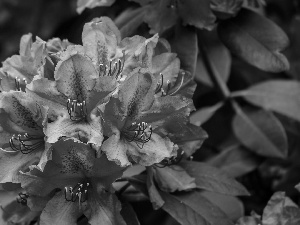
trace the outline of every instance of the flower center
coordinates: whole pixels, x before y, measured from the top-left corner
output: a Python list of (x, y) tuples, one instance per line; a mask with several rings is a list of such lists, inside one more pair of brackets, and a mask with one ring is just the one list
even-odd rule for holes
[[(21, 79), (16, 77), (15, 79), (15, 83), (16, 91), (22, 91), (21, 86)], [(27, 82), (25, 78), (23, 78), (23, 81), (26, 86), (27, 84)]]
[(17, 197), (16, 199), (18, 203), (22, 204), (23, 205), (27, 205), (27, 198), (30, 196), (25, 193), (20, 192)]
[(81, 102), (77, 100), (73, 100), (69, 99), (67, 101), (67, 109), (71, 120), (74, 121), (78, 121), (85, 120), (87, 116), (87, 110), (86, 101), (83, 101)]
[(24, 135), (18, 134), (17, 136), (15, 135), (12, 136), (9, 141), (10, 146), (13, 151), (11, 152), (15, 152), (19, 151), (24, 154), (28, 154), (35, 150), (41, 148), (43, 145), (44, 147), (44, 137), (38, 136), (33, 136), (26, 133)]
[(180, 74), (179, 72), (180, 77), (175, 83), (172, 87), (171, 84), (170, 80), (167, 80), (167, 86), (166, 90), (163, 88), (164, 84), (164, 77), (162, 73), (160, 73), (161, 78), (160, 81), (161, 82), (157, 82), (157, 86), (155, 92), (155, 94), (159, 94), (157, 93), (161, 92), (161, 96), (165, 96), (168, 95), (172, 96), (176, 94), (181, 88), (183, 84), (185, 72), (181, 72)]
[(133, 122), (129, 127), (125, 128), (122, 132), (122, 136), (129, 142), (135, 142), (139, 148), (143, 148), (143, 145), (149, 141), (150, 141), (152, 133), (152, 128), (150, 124), (148, 127), (148, 124), (144, 122), (139, 123)]
[(78, 200), (79, 204), (84, 202), (87, 200), (88, 196), (88, 188), (90, 185), (90, 183), (88, 182), (85, 182), (81, 183), (77, 183), (77, 185), (73, 187), (65, 187), (64, 194), (65, 192), (65, 197), (66, 201), (70, 201), (75, 202)]
[(108, 76), (115, 77), (116, 80), (120, 80), (122, 77), (122, 72), (124, 67), (125, 55), (123, 51), (123, 55), (122, 60), (120, 59), (114, 60), (110, 60), (108, 65), (105, 65), (101, 63), (99, 66), (100, 68), (100, 74), (102, 74), (102, 76)]

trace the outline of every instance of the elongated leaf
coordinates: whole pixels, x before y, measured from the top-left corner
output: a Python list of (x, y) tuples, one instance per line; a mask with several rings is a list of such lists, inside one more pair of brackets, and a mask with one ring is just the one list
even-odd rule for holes
[(232, 19), (226, 20), (224, 22), (220, 23), (218, 27), (219, 35), (224, 44), (229, 48), (232, 53), (240, 57), (252, 65), (266, 71), (275, 72), (285, 71), (289, 69), (289, 63), (285, 56), (280, 53), (280, 51), (287, 47), (289, 43), (288, 37), (283, 30), (270, 20), (248, 9), (242, 9), (236, 17)]
[(187, 173), (191, 176), (195, 178), (197, 188), (202, 189), (213, 192), (230, 195), (249, 195), (248, 191), (239, 183), (234, 179), (230, 177), (222, 171), (214, 167), (207, 165), (207, 164), (194, 161), (183, 161), (179, 164), (187, 171)]
[(210, 8), (210, 1), (208, 0), (200, 0), (202, 1), (194, 0), (178, 0), (177, 3), (178, 14), (179, 14), (183, 21), (184, 25), (188, 24), (196, 27), (201, 29), (205, 28), (209, 30), (213, 28), (216, 17), (215, 17)]
[(194, 76), (196, 68), (197, 58), (198, 52), (197, 35), (196, 31), (197, 30), (192, 27), (185, 27), (179, 24), (176, 27), (174, 39), (170, 40), (172, 51), (176, 52), (181, 62), (181, 68), (190, 72), (192, 76)]
[(271, 157), (277, 157), (284, 158), (287, 154), (287, 137), (283, 127), (278, 119), (271, 113), (263, 110), (255, 111), (247, 111), (239, 110), (235, 116), (232, 123), (233, 130), (236, 136), (241, 142), (244, 145), (253, 151), (260, 155)]
[(173, 165), (173, 166), (161, 168), (157, 167), (155, 169), (155, 177), (157, 182), (160, 189), (166, 192), (183, 191), (192, 190), (190, 189), (196, 188), (195, 179), (190, 176), (183, 168), (177, 165)]
[(227, 218), (226, 214), (200, 194), (200, 193), (195, 191), (195, 192), (188, 193), (179, 195), (173, 195), (162, 192), (160, 192), (165, 202), (163, 209), (167, 212), (181, 224), (184, 225), (233, 225), (230, 219)]
[(237, 197), (220, 194), (206, 191), (202, 191), (204, 192), (201, 192), (201, 195), (208, 199), (211, 202), (218, 206), (231, 220), (235, 221), (237, 220), (244, 215), (244, 206), (243, 204)]
[(195, 125), (198, 126), (202, 125), (204, 123), (210, 119), (218, 109), (219, 109), (223, 106), (223, 102), (220, 102), (216, 104), (215, 105), (202, 108), (193, 113), (190, 117), (190, 122)]
[(149, 167), (147, 170), (148, 171), (147, 182), (147, 186), (149, 198), (152, 204), (154, 209), (158, 209), (163, 206), (164, 202), (157, 188), (156, 187), (154, 180), (154, 173), (153, 169)]
[(208, 161), (209, 164), (220, 169), (225, 172), (229, 175), (233, 177), (238, 177), (250, 172), (257, 168), (258, 166), (261, 162), (260, 158), (255, 154), (250, 151), (249, 151), (244, 147), (239, 144), (235, 144), (228, 147), (223, 150), (220, 154)]
[(275, 111), (284, 115), (292, 118), (296, 120), (300, 121), (300, 82), (296, 81), (276, 80), (271, 80), (273, 81), (268, 81), (260, 83), (251, 87), (246, 90), (241, 92), (241, 95), (248, 101), (263, 108)]
[[(218, 75), (222, 78), (225, 83), (228, 79), (230, 74), (231, 64), (231, 57), (230, 53), (226, 47), (221, 43), (208, 43), (204, 42), (206, 49), (208, 57), (210, 60), (214, 73), (218, 73)], [(195, 80), (211, 87), (213, 87), (213, 83), (210, 78), (203, 62), (203, 60), (199, 54), (197, 61), (196, 71), (195, 76)]]

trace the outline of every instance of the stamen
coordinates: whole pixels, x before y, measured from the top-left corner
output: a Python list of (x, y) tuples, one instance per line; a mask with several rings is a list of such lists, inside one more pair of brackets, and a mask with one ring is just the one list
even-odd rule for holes
[(156, 164), (157, 167), (162, 168), (169, 166), (178, 164), (182, 159), (184, 154), (184, 151), (181, 151), (177, 156), (173, 156), (173, 157), (162, 160), (160, 163)]
[[(16, 77), (15, 78), (15, 90), (18, 91), (22, 91), (21, 86), (21, 79)], [(23, 77), (23, 82), (26, 86), (28, 84), (26, 79), (24, 78)]]
[(18, 203), (22, 204), (23, 205), (27, 205), (27, 198), (30, 196), (25, 193), (20, 192), (17, 197), (16, 199)]
[(80, 121), (86, 119), (87, 115), (87, 108), (86, 103), (85, 101), (79, 102), (77, 100), (73, 100), (69, 99), (67, 101), (67, 109), (71, 120), (74, 121)]
[[(178, 83), (178, 79), (176, 83), (177, 85), (172, 87), (171, 84), (170, 80), (167, 80), (167, 87), (165, 91), (163, 88), (164, 82), (164, 78), (162, 73), (160, 73), (161, 78), (161, 82), (158, 82), (157, 85), (155, 92), (155, 94), (159, 94), (157, 93), (161, 92), (161, 96), (171, 95), (169, 96), (171, 96), (176, 94), (181, 88), (183, 84), (184, 78), (185, 73), (183, 72), (179, 75), (181, 75), (180, 79), (181, 79)], [(176, 90), (173, 90), (174, 89)]]
[(44, 138), (40, 136), (32, 136), (26, 133), (24, 135), (18, 134), (17, 136), (15, 135), (12, 136), (9, 141), (10, 146), (13, 151), (7, 151), (3, 150), (6, 152), (17, 152), (19, 151), (24, 154), (28, 154), (35, 150), (41, 148), (43, 145), (44, 147)]
[(100, 68), (100, 73), (103, 75), (101, 76), (106, 76), (115, 77), (117, 81), (118, 80), (122, 78), (122, 72), (124, 67), (125, 57), (124, 50), (123, 53), (122, 60), (120, 59), (115, 60), (111, 60), (109, 61), (109, 65), (100, 64), (99, 66)]
[(65, 192), (65, 197), (66, 201), (69, 201), (76, 202), (78, 198), (79, 205), (80, 204), (86, 201), (88, 196), (88, 191), (89, 183), (83, 182), (85, 183), (78, 183), (76, 186), (72, 187), (65, 187), (64, 194)]
[(144, 144), (150, 141), (152, 133), (152, 128), (150, 124), (148, 127), (148, 124), (144, 122), (139, 123), (137, 124), (134, 122), (122, 132), (122, 136), (129, 142), (135, 142), (139, 148), (143, 148)]

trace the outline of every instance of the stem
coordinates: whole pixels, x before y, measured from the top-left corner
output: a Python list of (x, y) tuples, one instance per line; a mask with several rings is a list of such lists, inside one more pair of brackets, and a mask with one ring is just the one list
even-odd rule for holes
[(205, 67), (207, 71), (209, 76), (217, 89), (218, 92), (221, 98), (224, 100), (228, 99), (230, 96), (230, 91), (227, 86), (223, 79), (220, 76), (217, 70), (215, 69), (208, 56), (206, 47), (204, 45), (200, 40), (199, 43), (199, 47), (200, 51), (203, 61)]
[(118, 192), (119, 195), (121, 195), (129, 188), (131, 184), (129, 183), (128, 183), (124, 185)]

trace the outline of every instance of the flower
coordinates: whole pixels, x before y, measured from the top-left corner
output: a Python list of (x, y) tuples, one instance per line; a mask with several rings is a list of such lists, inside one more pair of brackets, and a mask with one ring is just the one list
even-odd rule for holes
[(29, 172), (20, 172), (19, 181), (28, 196), (27, 201), (28, 206), (34, 211), (42, 211), (40, 219), (42, 224), (75, 224), (78, 218), (83, 214), (88, 218), (90, 224), (97, 224), (101, 221), (111, 224), (125, 224), (120, 214), (121, 206), (113, 192), (111, 184), (118, 178), (122, 176), (124, 169), (118, 166), (113, 162), (107, 160), (105, 154), (99, 158), (95, 158), (95, 153), (89, 146), (82, 143), (77, 143), (70, 139), (62, 139), (52, 145), (52, 161), (48, 161), (42, 173), (37, 166), (32, 166)]
[(49, 153), (46, 150), (48, 147), (44, 139), (43, 127), (46, 117), (45, 118), (46, 109), (36, 103), (37, 102), (26, 93), (19, 91), (11, 91), (9, 92), (4, 92), (0, 93), (0, 160), (1, 166), (0, 179), (0, 183), (13, 182), (13, 183), (17, 182), (17, 178), (19, 170), (22, 170), (34, 163), (39, 163), (40, 168), (43, 168), (45, 161), (39, 160), (45, 156), (42, 156)]

